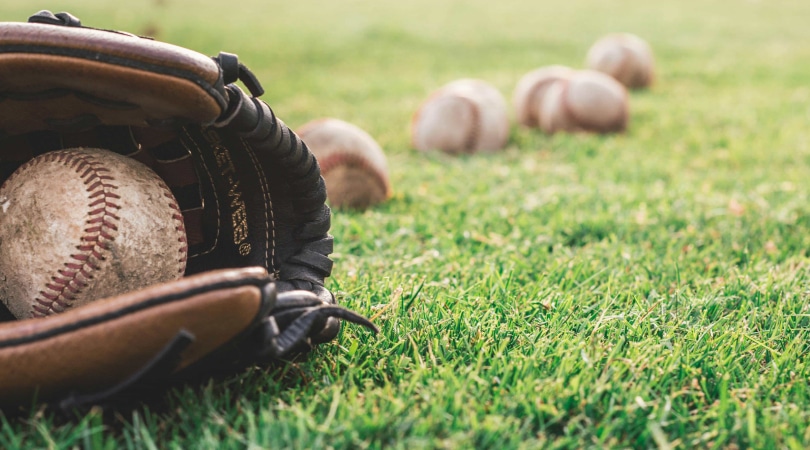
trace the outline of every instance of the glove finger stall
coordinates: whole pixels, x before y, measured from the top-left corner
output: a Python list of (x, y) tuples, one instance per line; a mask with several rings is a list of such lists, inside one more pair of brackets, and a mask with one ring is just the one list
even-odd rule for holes
[(4, 403), (23, 403), (36, 396), (41, 399), (51, 399), (65, 392), (91, 392), (107, 389), (123, 381), (146, 364), (182, 330), (194, 337), (193, 342), (183, 351), (171, 373), (211, 357), (219, 349), (251, 332), (264, 318), (275, 301), (275, 293), (263, 288), (271, 281), (263, 269), (246, 269), (217, 271), (154, 286), (117, 297), (101, 300), (44, 320), (35, 319), (0, 324), (0, 382), (0, 400)]
[(211, 124), (226, 106), (223, 81), (220, 70), (214, 61), (196, 52), (169, 44), (106, 31), (77, 27), (6, 22), (0, 25), (0, 133), (10, 135), (39, 130), (80, 131), (96, 125), (167, 125), (189, 122)]

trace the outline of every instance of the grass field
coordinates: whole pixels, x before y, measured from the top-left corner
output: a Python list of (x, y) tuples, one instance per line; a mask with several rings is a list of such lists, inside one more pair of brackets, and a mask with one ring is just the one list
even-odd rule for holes
[[(382, 331), (376, 338), (358, 327), (345, 326), (336, 343), (320, 347), (312, 355), (269, 370), (257, 368), (201, 386), (176, 388), (156, 403), (104, 415), (97, 410), (70, 422), (38, 409), (15, 419), (0, 418), (0, 448), (174, 448), (197, 449), (278, 448), (570, 448), (593, 447), (684, 448), (810, 448), (810, 290), (810, 3), (805, 0), (632, 0), (504, 1), (466, 0), (262, 1), (156, 0), (121, 3), (85, 0), (0, 3), (0, 20), (21, 21), (37, 9), (70, 10), (90, 26), (155, 33), (158, 38), (209, 54), (230, 50), (257, 73), (267, 92), (263, 97), (292, 128), (326, 115), (359, 124), (376, 138), (388, 154), (395, 196), (385, 205), (363, 213), (336, 211), (333, 217), (335, 271), (327, 284), (345, 305), (374, 318)], [(513, 127), (509, 147), (500, 154), (456, 158), (411, 150), (408, 129), (411, 114), (430, 91), (454, 78), (473, 77), (491, 81), (508, 99), (519, 77), (533, 68), (556, 63), (581, 67), (588, 46), (603, 34), (627, 30), (647, 38), (657, 55), (659, 78), (652, 91), (632, 93), (630, 131), (623, 136), (546, 135)]]

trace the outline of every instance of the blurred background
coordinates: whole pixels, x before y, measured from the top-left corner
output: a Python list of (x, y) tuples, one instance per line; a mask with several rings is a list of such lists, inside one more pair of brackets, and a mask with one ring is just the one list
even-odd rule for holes
[[(293, 128), (319, 115), (337, 116), (367, 129), (387, 151), (398, 152), (408, 148), (407, 125), (411, 115), (427, 92), (455, 78), (478, 77), (493, 83), (508, 98), (519, 76), (534, 68), (555, 63), (581, 67), (588, 47), (601, 35), (616, 31), (633, 32), (650, 42), (658, 59), (659, 82), (653, 91), (682, 100), (676, 108), (689, 108), (692, 121), (720, 106), (704, 103), (710, 91), (713, 101), (733, 104), (739, 95), (751, 96), (762, 108), (791, 99), (779, 97), (783, 89), (807, 84), (803, 77), (810, 54), (807, 27), (810, 16), (810, 2), (799, 0), (693, 0), (663, 1), (631, 0), (502, 1), (468, 0), (410, 0), (285, 1), (135, 0), (120, 5), (100, 0), (42, 1), (7, 1), (0, 4), (0, 20), (19, 22), (38, 9), (66, 10), (80, 17), (87, 26), (126, 30), (214, 55), (221, 50), (239, 54), (243, 62), (256, 72), (268, 93), (263, 97)], [(651, 107), (642, 97), (634, 106), (645, 114)], [(656, 120), (677, 120), (672, 111), (656, 115)], [(810, 99), (807, 90), (791, 92), (791, 98)], [(744, 116), (757, 113), (736, 111)]]

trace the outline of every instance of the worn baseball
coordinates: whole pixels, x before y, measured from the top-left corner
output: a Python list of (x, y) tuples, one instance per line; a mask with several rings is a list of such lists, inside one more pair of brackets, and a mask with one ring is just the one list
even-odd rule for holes
[(411, 135), (413, 148), (423, 151), (439, 149), (451, 154), (470, 153), (481, 151), (495, 151), (505, 147), (508, 138), (509, 126), (506, 103), (502, 94), (494, 87), (485, 81), (473, 79), (460, 79), (446, 85), (431, 94), (428, 99), (421, 104), (411, 121)]
[(16, 170), (0, 188), (0, 299), (17, 318), (45, 317), (96, 300), (181, 277), (185, 270), (187, 255), (186, 235), (182, 215), (175, 199), (165, 184), (151, 169), (132, 159), (106, 150), (85, 148), (75, 148), (50, 152), (31, 159)]
[(513, 93), (513, 105), (517, 122), (525, 127), (534, 128), (539, 127), (539, 107), (545, 94), (549, 88), (554, 82), (565, 79), (575, 71), (569, 67), (558, 65), (553, 65), (533, 70), (524, 75), (519, 81)]
[(541, 128), (548, 133), (554, 133), (559, 131), (605, 133), (622, 132), (627, 128), (629, 117), (629, 102), (626, 88), (612, 77), (597, 71), (585, 70), (575, 72), (566, 79), (555, 82), (549, 89), (542, 101), (539, 112)]
[(649, 87), (655, 78), (655, 64), (652, 50), (648, 43), (636, 35), (625, 33), (615, 33), (606, 36), (598, 40), (589, 50), (586, 57), (586, 68), (603, 72), (613, 77), (627, 87), (632, 89)]
[(362, 209), (383, 202), (391, 196), (391, 188), (386, 156), (376, 141), (365, 131), (353, 124), (335, 118), (324, 118), (311, 121), (295, 131), (318, 160), (326, 186), (328, 198), (330, 205), (343, 208)]

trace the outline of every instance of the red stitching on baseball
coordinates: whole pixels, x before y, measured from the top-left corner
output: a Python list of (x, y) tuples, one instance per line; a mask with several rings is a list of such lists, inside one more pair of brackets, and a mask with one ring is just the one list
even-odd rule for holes
[[(562, 111), (564, 116), (567, 120), (563, 124), (561, 130), (564, 131), (572, 131), (577, 128), (583, 129), (584, 127), (578, 126), (580, 122), (579, 118), (573, 110), (571, 109), (567, 98), (570, 84), (570, 80), (562, 80), (563, 85), (560, 95), (560, 102)], [(554, 131), (557, 132), (556, 125)]]
[[(537, 82), (533, 85), (527, 97), (528, 113), (528, 118), (532, 126), (539, 126), (540, 119), (539, 108), (540, 101), (539, 96), (541, 88), (545, 90), (544, 95), (547, 94), (547, 91), (551, 84), (562, 79), (560, 78), (550, 76)], [(527, 108), (525, 104), (523, 108)]]
[(620, 61), (620, 63), (613, 77), (630, 88), (637, 87), (637, 78), (634, 64), (630, 61), (634, 60), (634, 53), (629, 49), (625, 43), (618, 43), (622, 55)]
[(121, 197), (109, 191), (118, 188), (112, 183), (113, 177), (104, 174), (109, 172), (108, 168), (103, 167), (102, 162), (97, 160), (93, 156), (69, 151), (56, 151), (44, 155), (40, 158), (30, 160), (22, 166), (27, 168), (45, 162), (53, 162), (60, 163), (74, 170), (82, 178), (91, 200), (89, 218), (86, 222), (90, 226), (84, 229), (84, 235), (80, 238), (80, 242), (88, 243), (76, 247), (79, 252), (71, 255), (72, 261), (65, 262), (63, 268), (58, 270), (35, 299), (31, 315), (35, 317), (43, 317), (68, 308), (79, 293), (88, 286), (88, 280), (92, 279), (91, 270), (98, 270), (99, 266), (94, 259), (105, 260), (104, 251), (108, 250), (117, 228), (116, 221), (120, 218), (112, 212), (121, 207), (112, 201)]
[(566, 131), (577, 131), (577, 130), (593, 132), (603, 132), (607, 130), (602, 127), (596, 126), (578, 114), (572, 109), (568, 100), (568, 96), (570, 83), (566, 81), (561, 96), (562, 107), (565, 114), (569, 119), (568, 124), (563, 130)]
[(466, 144), (468, 153), (473, 153), (478, 145), (481, 131), (483, 125), (479, 108), (479, 105), (475, 102), (465, 97), (459, 97), (467, 101), (470, 105), (473, 117), (473, 127), (467, 140)]
[(179, 206), (170, 190), (163, 180), (158, 177), (157, 180), (164, 194), (164, 196), (169, 202), (169, 207), (177, 212), (171, 216), (175, 223), (175, 230), (179, 232), (180, 236), (177, 240), (181, 245), (179, 250), (180, 256), (178, 260), (179, 265), (177, 273), (181, 275), (185, 272), (185, 264), (188, 258), (188, 249), (187, 238), (182, 214)]

